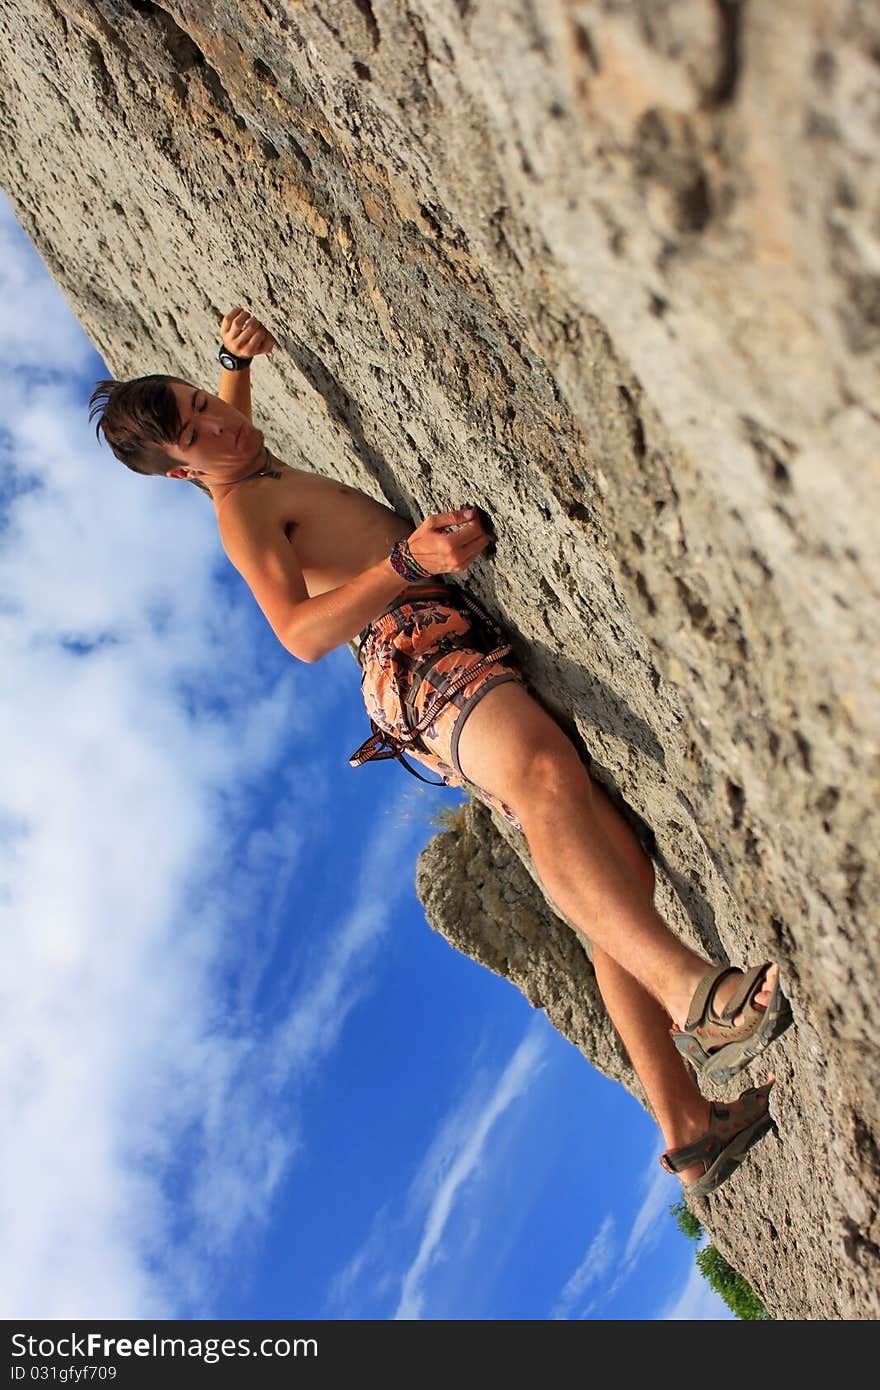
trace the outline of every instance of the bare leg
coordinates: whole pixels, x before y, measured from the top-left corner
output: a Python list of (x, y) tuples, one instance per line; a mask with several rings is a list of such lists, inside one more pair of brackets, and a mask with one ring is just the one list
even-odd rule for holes
[[(610, 1017), (621, 1038), (669, 1151), (689, 1145), (706, 1132), (710, 1118), (710, 1107), (697, 1088), (669, 1036), (670, 1018), (656, 1000), (605, 951), (593, 944), (593, 962), (597, 981)], [(630, 828), (600, 785), (593, 783), (595, 812), (610, 842), (633, 875), (649, 902), (653, 901), (655, 882), (654, 867)], [(682, 1171), (679, 1176), (686, 1184), (702, 1175), (703, 1165), (699, 1163)]]
[[(600, 947), (593, 945), (593, 962), (597, 981), (609, 1014), (644, 1089), (648, 1102), (669, 1150), (689, 1144), (706, 1131), (709, 1120), (709, 1105), (699, 1092), (669, 1036), (670, 1018), (660, 1004), (621, 966)], [(653, 865), (625, 820), (621, 817), (603, 789), (594, 783), (594, 809), (607, 837), (639, 885), (649, 904), (653, 902), (655, 879)], [(686, 1169), (684, 1180), (699, 1176), (699, 1164), (693, 1173)]]
[[(594, 948), (593, 957), (596, 978), (610, 1017), (623, 1041), (632, 1065), (643, 1087), (652, 1113), (662, 1133), (667, 1151), (691, 1145), (706, 1132), (710, 1121), (710, 1105), (693, 1082), (669, 1036), (669, 1019), (658, 1003), (620, 966), (599, 948)], [(698, 1163), (681, 1171), (679, 1176), (685, 1184), (702, 1176), (705, 1165)], [(728, 1108), (735, 1110), (737, 1101), (727, 1101)]]
[[(709, 1104), (701, 1095), (669, 1036), (670, 1021), (684, 1019), (696, 985), (709, 963), (678, 941), (653, 908), (654, 869), (634, 834), (601, 787), (593, 782), (563, 731), (521, 687), (506, 683), (489, 692), (468, 717), (460, 735), (459, 758), (466, 777), (511, 805), (521, 821), (538, 872), (557, 907), (591, 940), (596, 978), (611, 1019), (622, 1040), (669, 1150), (682, 1147), (704, 1135), (709, 1123)], [(704, 1167), (699, 1163), (679, 1174), (685, 1183), (700, 1176)], [(767, 1003), (773, 981), (757, 1000)]]
[[(636, 859), (621, 852), (621, 835), (609, 837), (609, 828), (617, 814), (600, 810), (599, 792), (566, 735), (522, 686), (509, 682), (489, 691), (469, 715), (460, 734), (459, 757), (465, 777), (509, 804), (520, 819), (537, 872), (560, 913), (592, 940), (597, 955), (605, 954), (659, 1004), (651, 1036), (664, 1013), (679, 1026), (684, 1022), (697, 985), (711, 963), (676, 938), (657, 913), (636, 868)], [(637, 1015), (648, 1017), (640, 995), (604, 969), (605, 984), (626, 1010), (635, 998)], [(761, 1006), (768, 1003), (775, 981), (775, 966), (756, 1001)], [(736, 987), (735, 977), (718, 988), (719, 1008)], [(620, 1029), (628, 1050), (631, 1043)]]

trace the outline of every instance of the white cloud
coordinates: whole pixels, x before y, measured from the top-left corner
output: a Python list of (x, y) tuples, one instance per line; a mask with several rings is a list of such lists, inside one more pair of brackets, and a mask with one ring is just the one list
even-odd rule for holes
[(369, 987), (368, 963), (389, 927), (399, 897), (411, 886), (400, 872), (400, 864), (407, 861), (414, 829), (407, 825), (393, 829), (380, 824), (364, 852), (364, 865), (351, 912), (334, 926), (330, 939), (321, 943), (319, 967), (310, 977), (295, 1009), (280, 1027), (273, 1045), (275, 1074), (283, 1075), (292, 1068), (303, 1070), (328, 1053), (337, 1040), (348, 1014)]
[[(614, 1278), (606, 1288), (600, 1290), (578, 1314), (579, 1318), (587, 1318), (612, 1300), (623, 1286), (642, 1265), (652, 1249), (656, 1246), (669, 1222), (669, 1210), (680, 1194), (678, 1180), (664, 1171), (656, 1162), (663, 1145), (655, 1142), (649, 1162), (643, 1172), (641, 1183), (644, 1196), (633, 1218), (618, 1261)], [(610, 1270), (610, 1259), (604, 1272)]]
[(645, 1196), (633, 1220), (624, 1250), (623, 1261), (626, 1278), (640, 1259), (656, 1244), (669, 1217), (669, 1209), (680, 1196), (680, 1187), (678, 1180), (658, 1165), (657, 1159), (662, 1147), (658, 1145), (653, 1152), (643, 1179)]
[[(14, 331), (14, 362), (25, 368), (44, 371), (50, 366), (58, 371), (81, 372), (86, 369), (90, 353), (89, 345), (72, 314), (68, 311), (35, 249), (25, 239), (13, 217), (5, 198), (0, 197), (0, 271), (3, 287), (4, 339), (9, 342)], [(51, 345), (51, 361), (47, 363), (47, 345)]]
[[(371, 1316), (363, 1311), (366, 1301), (361, 1290), (368, 1289), (372, 1307), (378, 1309), (399, 1290), (399, 1275), (390, 1265), (390, 1253), (399, 1240), (400, 1215), (394, 1212), (392, 1203), (385, 1203), (374, 1213), (366, 1239), (333, 1277), (327, 1291), (325, 1317), (342, 1321)], [(384, 1314), (376, 1311), (372, 1316), (383, 1318)]]
[[(0, 1063), (0, 1228), (0, 1315), (50, 1318), (188, 1316), (210, 1313), (211, 1264), (264, 1221), (281, 1176), (302, 1144), (296, 1091), (336, 1041), (347, 1011), (368, 985), (370, 952), (388, 924), (381, 858), (399, 848), (384, 826), (334, 942), (313, 940), (285, 1017), (270, 1031), (253, 1015), (263, 964), (285, 923), (286, 884), (309, 869), (309, 828), (320, 818), (323, 787), (313, 776), (305, 788), (276, 772), (309, 728), (299, 688), (312, 677), (275, 649), (250, 598), (219, 579), (226, 567), (209, 501), (192, 489), (134, 475), (93, 442), (81, 393), (71, 380), (45, 371), (38, 377), (0, 359), (4, 385), (0, 499), (0, 721), (4, 775), (0, 804), (0, 1005), (5, 1027)], [(0, 285), (25, 328), (21, 343), (4, 336), (10, 359), (82, 372), (95, 360), (60, 295), (44, 283), (7, 214), (0, 217)], [(335, 667), (322, 671), (325, 698)]]
[(292, 1103), (306, 1085), (318, 1078), (320, 1065), (338, 1041), (351, 1010), (372, 988), (374, 958), (390, 926), (398, 898), (409, 885), (396, 869), (414, 854), (409, 827), (395, 833), (382, 825), (363, 850), (363, 869), (354, 889), (352, 908), (315, 943), (316, 950), (298, 952), (298, 982), (286, 1014), (258, 1039), (251, 1039), (247, 1055), (237, 1059), (227, 1047), (220, 1053), (212, 1086), (201, 1100), (206, 1114), (205, 1151), (201, 1163), (198, 1208), (204, 1227), (227, 1241), (239, 1233), (245, 1219), (260, 1219), (285, 1161), (290, 1158), (298, 1123)]

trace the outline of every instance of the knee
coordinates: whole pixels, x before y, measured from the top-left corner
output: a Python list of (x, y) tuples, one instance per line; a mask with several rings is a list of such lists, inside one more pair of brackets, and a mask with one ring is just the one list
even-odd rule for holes
[(519, 777), (519, 797), (532, 805), (550, 800), (555, 801), (574, 793), (590, 798), (592, 786), (587, 770), (574, 747), (560, 729), (557, 734), (536, 742), (524, 752)]

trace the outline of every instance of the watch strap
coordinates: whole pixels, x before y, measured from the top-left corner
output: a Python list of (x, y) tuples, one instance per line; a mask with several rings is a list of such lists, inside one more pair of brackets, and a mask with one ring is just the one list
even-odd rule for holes
[(228, 370), (237, 371), (241, 370), (250, 365), (253, 359), (249, 357), (240, 356), (232, 352), (221, 344), (218, 350), (218, 359), (222, 365)]

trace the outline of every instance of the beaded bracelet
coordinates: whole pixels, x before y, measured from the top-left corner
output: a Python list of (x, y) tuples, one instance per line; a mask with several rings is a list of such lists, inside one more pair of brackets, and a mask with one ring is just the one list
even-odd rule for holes
[(395, 542), (392, 546), (389, 558), (394, 569), (401, 577), (409, 583), (415, 583), (431, 576), (431, 572), (426, 569), (413, 557), (407, 541), (403, 539)]

